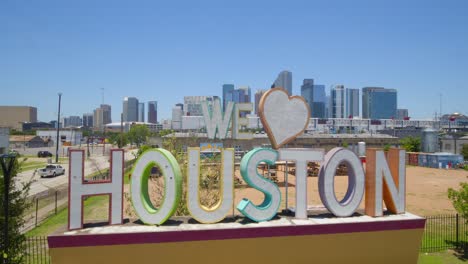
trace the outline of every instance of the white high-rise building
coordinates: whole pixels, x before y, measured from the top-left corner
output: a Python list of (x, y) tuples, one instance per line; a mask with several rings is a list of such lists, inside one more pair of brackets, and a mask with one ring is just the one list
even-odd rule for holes
[(143, 103), (139, 103), (138, 106), (138, 122), (145, 122), (145, 104)]
[(183, 110), (179, 107), (181, 106), (174, 106), (172, 109), (172, 123), (171, 125), (172, 129), (177, 130), (181, 130), (182, 128), (182, 122)]
[(346, 109), (346, 116), (344, 117), (351, 117), (351, 118), (355, 117), (359, 117), (359, 111), (360, 107), (359, 100), (359, 89), (353, 89), (347, 88), (346, 91), (346, 103), (345, 101)]
[(344, 86), (342, 85), (335, 85), (331, 90), (331, 106), (330, 104), (331, 110), (331, 117), (334, 118), (344, 118), (345, 116), (345, 93)]

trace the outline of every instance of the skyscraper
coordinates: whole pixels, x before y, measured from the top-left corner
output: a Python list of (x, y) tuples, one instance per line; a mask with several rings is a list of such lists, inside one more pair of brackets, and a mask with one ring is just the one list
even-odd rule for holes
[(182, 127), (182, 122), (183, 110), (179, 107), (181, 106), (174, 106), (172, 110), (172, 118), (171, 125), (172, 129), (176, 130), (180, 130)]
[(111, 117), (111, 105), (101, 104), (102, 105), (98, 108), (94, 110), (93, 119), (93, 125), (96, 130), (100, 130), (100, 131), (104, 130), (104, 125), (108, 124), (112, 122)]
[(289, 93), (287, 94), (292, 95), (292, 73), (288, 71), (282, 71), (282, 73), (281, 71), (273, 84), (272, 84), (271, 88), (277, 88), (279, 87), (284, 89)]
[(148, 123), (151, 123), (156, 124), (157, 122), (157, 101), (149, 101), (148, 104)]
[(67, 117), (63, 117), (62, 122), (62, 127), (77, 127), (82, 126), (82, 120), (80, 116), (71, 116)]
[(330, 118), (331, 116), (331, 97), (330, 95), (326, 95), (325, 100), (325, 118)]
[(405, 120), (409, 118), (408, 109), (397, 109), (396, 119), (401, 120)]
[(351, 118), (360, 116), (359, 115), (359, 89), (355, 89), (347, 88), (346, 91), (346, 116)]
[(242, 86), (244, 87), (240, 87), (237, 89), (243, 91), (243, 99), (241, 95), (240, 97), (239, 103), (250, 103), (252, 101), (251, 98), (251, 88), (248, 86)]
[(234, 90), (234, 85), (232, 84), (223, 84), (223, 100), (222, 104), (223, 110), (225, 110), (226, 104), (227, 100), (228, 102), (228, 97), (231, 96), (232, 99), (232, 95), (231, 95)]
[(139, 103), (138, 106), (138, 122), (145, 122), (145, 114), (144, 103)]
[(301, 96), (308, 102), (311, 113), (311, 117), (318, 118), (325, 118), (325, 85), (314, 85), (314, 79), (304, 79), (301, 88)]
[(265, 90), (258, 90), (255, 94), (255, 114), (259, 115), (258, 114), (258, 109), (261, 98), (265, 92)]
[(397, 102), (397, 93), (396, 89), (388, 89), (380, 87), (364, 87), (362, 90), (362, 112), (363, 118), (376, 119), (389, 119), (396, 118)]
[(93, 126), (95, 130), (103, 131), (103, 112), (101, 108), (99, 107), (94, 110), (93, 117)]
[(83, 127), (88, 128), (94, 127), (93, 126), (93, 114), (91, 113), (87, 113), (83, 114)]
[(102, 116), (102, 121), (104, 125), (107, 124), (112, 123), (111, 112), (111, 106), (106, 104), (101, 104), (100, 107), (102, 109), (102, 113), (103, 117)]
[(224, 111), (227, 104), (227, 102), (242, 103), (250, 103), (251, 101), (251, 88), (248, 86), (241, 87), (237, 89), (234, 89), (234, 87), (228, 86), (224, 85), (226, 86), (223, 86), (223, 105)]
[(133, 97), (124, 97), (123, 106), (123, 121), (126, 122), (134, 122), (138, 121), (138, 113), (139, 103), (137, 98)]
[(183, 111), (186, 115), (191, 116), (202, 116), (203, 114), (201, 104), (204, 103), (208, 103), (210, 109), (215, 99), (219, 99), (219, 97), (217, 96), (184, 96), (184, 104)]
[(313, 101), (311, 110), (312, 114), (311, 116), (315, 118), (325, 118), (326, 116), (326, 112), (325, 108), (326, 106), (326, 102), (325, 85), (318, 85), (314, 84), (313, 87)]
[(312, 110), (313, 96), (313, 90), (314, 80), (312, 79), (304, 79), (301, 88), (301, 96), (305, 99), (308, 104), (310, 109)]
[(344, 86), (342, 85), (335, 85), (331, 90), (331, 106), (330, 104), (331, 110), (331, 117), (334, 118), (344, 118), (345, 116), (345, 93)]
[(179, 106), (184, 112), (184, 104), (180, 103), (176, 103), (178, 104), (175, 104), (175, 106)]

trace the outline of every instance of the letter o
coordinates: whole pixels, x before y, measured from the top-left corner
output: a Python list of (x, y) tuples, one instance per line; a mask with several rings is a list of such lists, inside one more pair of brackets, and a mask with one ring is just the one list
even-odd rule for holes
[[(182, 177), (179, 165), (174, 157), (169, 151), (159, 148), (145, 151), (138, 159), (132, 172), (131, 185), (131, 197), (133, 206), (141, 221), (147, 224), (162, 224), (170, 217), (174, 214), (181, 198), (182, 188)], [(159, 166), (163, 174), (165, 186), (163, 201), (160, 208), (155, 208), (152, 203), (148, 191), (148, 180), (153, 166)]]
[[(328, 210), (336, 216), (341, 217), (346, 217), (352, 215), (360, 205), (364, 195), (365, 179), (363, 167), (358, 157), (354, 153), (347, 149), (341, 148), (335, 148), (326, 154), (325, 160), (320, 169), (318, 182), (319, 188), (319, 194), (322, 202)], [(340, 202), (336, 197), (334, 186), (334, 180), (337, 167), (342, 163), (346, 164), (348, 171), (348, 187), (344, 197)]]

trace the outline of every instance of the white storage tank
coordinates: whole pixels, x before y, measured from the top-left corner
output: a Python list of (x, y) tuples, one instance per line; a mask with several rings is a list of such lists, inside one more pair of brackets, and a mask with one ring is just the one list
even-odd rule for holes
[(366, 156), (366, 143), (364, 142), (358, 142), (358, 153), (357, 153), (359, 157)]
[(422, 147), (422, 152), (431, 153), (437, 152), (439, 150), (439, 146), (438, 133), (437, 131), (431, 128), (428, 128), (422, 131), (422, 139), (421, 143)]

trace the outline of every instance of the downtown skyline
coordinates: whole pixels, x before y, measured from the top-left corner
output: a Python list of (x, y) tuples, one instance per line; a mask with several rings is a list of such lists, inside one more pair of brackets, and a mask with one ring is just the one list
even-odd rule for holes
[[(104, 88), (104, 103), (112, 106), (112, 120), (120, 120), (123, 96), (137, 97), (141, 102), (158, 101), (158, 120), (171, 118), (172, 107), (190, 95), (222, 96), (222, 84), (233, 83), (236, 87), (250, 86), (253, 94), (260, 89), (268, 89), (282, 70), (292, 71), (292, 94), (299, 95), (303, 79), (313, 78), (317, 84), (325, 84), (328, 95), (331, 86), (342, 84), (347, 88), (380, 87), (392, 88), (398, 90), (398, 108), (408, 108), (412, 118), (431, 119), (438, 110), (442, 93), (442, 113), (467, 113), (465, 91), (468, 84), (468, 32), (467, 3), (462, 1), (439, 3), (428, 1), (377, 3), (370, 1), (342, 2), (338, 4), (295, 2), (284, 8), (269, 2), (250, 4), (246, 7), (247, 2), (225, 3), (188, 3), (185, 9), (178, 8), (176, 4), (156, 5), (149, 3), (128, 6), (117, 2), (94, 3), (91, 9), (87, 1), (71, 4), (47, 2), (43, 3), (23, 3), (3, 2), (0, 6), (0, 23), (9, 27), (0, 27), (0, 35), (5, 36), (0, 45), (0, 87), (3, 93), (0, 99), (0, 105), (30, 105), (38, 108), (38, 119), (46, 122), (56, 119), (58, 92), (62, 92), (62, 116), (72, 116), (90, 112), (102, 103), (101, 88)], [(282, 20), (276, 16), (280, 13), (286, 13)], [(280, 31), (283, 38), (277, 38)]]

